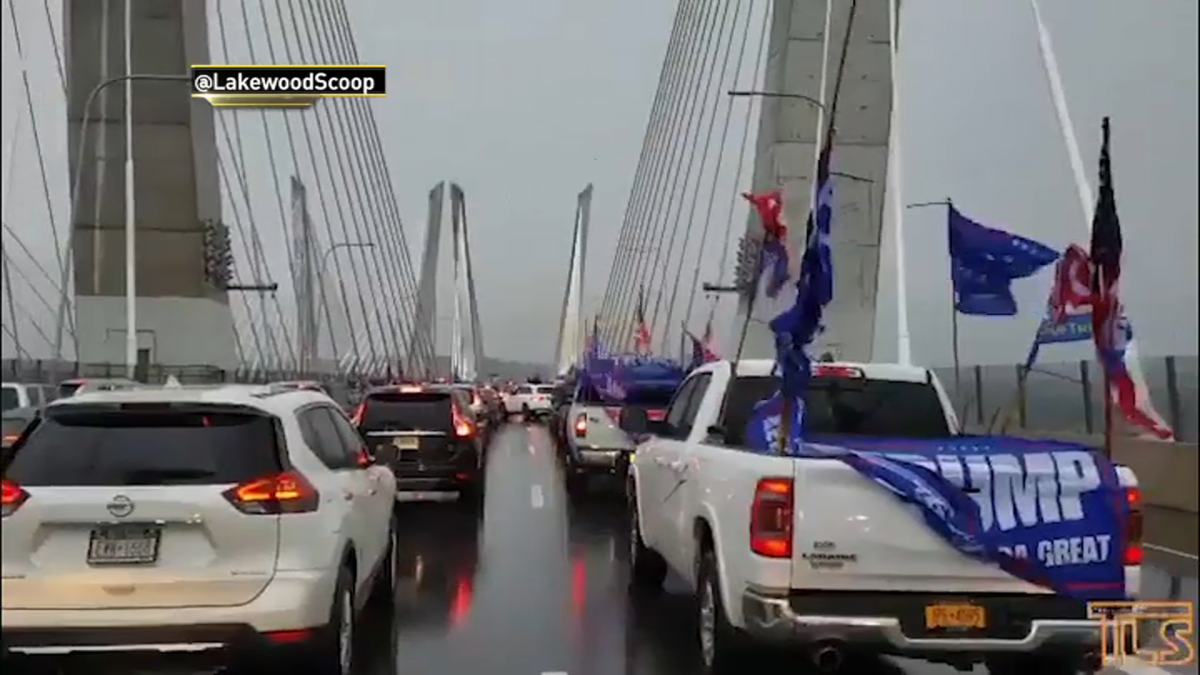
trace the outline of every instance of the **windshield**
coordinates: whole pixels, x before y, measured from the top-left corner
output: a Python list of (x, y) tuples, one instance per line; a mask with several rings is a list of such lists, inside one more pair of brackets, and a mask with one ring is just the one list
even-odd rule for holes
[(2, 405), (0, 405), (0, 410), (7, 411), (21, 407), (19, 393), (16, 387), (6, 386), (0, 389), (0, 396), (2, 396)]
[(515, 394), (522, 395), (527, 395), (532, 393), (532, 388), (527, 386), (520, 386), (515, 389)]
[[(815, 377), (811, 382), (805, 400), (804, 433), (810, 435), (847, 435), (910, 438), (945, 438), (951, 434), (941, 400), (932, 384), (923, 382)], [(730, 445), (742, 445), (744, 431), (754, 406), (777, 391), (778, 379), (773, 377), (739, 377), (732, 386), (723, 423), (730, 435)]]
[(412, 393), (410, 394), (372, 394), (366, 401), (360, 427), (364, 432), (377, 431), (444, 431), (451, 428), (453, 422), (451, 396), (447, 393)]
[(116, 486), (182, 484), (235, 484), (279, 470), (274, 422), (268, 417), (238, 412), (166, 409), (89, 409), (59, 410), (35, 427), (4, 468), (4, 478), (28, 486)]
[(58, 387), (58, 398), (65, 398), (73, 396), (83, 385), (83, 381), (68, 381), (61, 383)]

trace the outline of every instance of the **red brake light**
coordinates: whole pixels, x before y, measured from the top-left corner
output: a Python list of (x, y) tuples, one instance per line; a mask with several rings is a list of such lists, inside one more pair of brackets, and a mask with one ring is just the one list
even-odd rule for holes
[(474, 435), (474, 428), (472, 423), (461, 415), (461, 414), (456, 408), (453, 413), (453, 421), (455, 436), (461, 438), (468, 438)]
[(1126, 522), (1124, 564), (1128, 566), (1142, 565), (1144, 553), (1142, 544), (1143, 530), (1143, 514), (1140, 487), (1130, 487), (1125, 489), (1128, 511)]
[(14, 444), (20, 439), (20, 434), (4, 435), (2, 441), (5, 446)]
[(793, 492), (793, 480), (789, 478), (764, 478), (759, 481), (756, 488), (751, 509), (750, 530), (750, 548), (756, 555), (772, 558), (790, 558), (792, 554)]
[(482, 405), (482, 400), (478, 392), (472, 393), (472, 406), (478, 406)]
[(459, 625), (465, 619), (471, 608), (473, 592), (472, 583), (470, 577), (460, 577), (456, 583), (455, 595), (451, 607), (451, 620), (454, 625)]
[(245, 482), (224, 492), (223, 496), (236, 508), (243, 513), (251, 515), (275, 515), (314, 512), (319, 504), (319, 494), (315, 487), (300, 473), (293, 471), (286, 471), (280, 473)]
[(363, 467), (371, 466), (374, 462), (372, 457), (365, 448), (358, 450), (356, 462), (358, 466)]
[(865, 377), (865, 374), (861, 368), (849, 366), (825, 365), (816, 365), (813, 369), (814, 376), (834, 378), (855, 378), (860, 379)]
[(0, 485), (0, 516), (7, 517), (13, 513), (29, 499), (29, 493), (14, 482), (4, 479)]
[(576, 418), (574, 424), (574, 432), (576, 437), (582, 437), (586, 436), (588, 427), (587, 415), (581, 413)]
[(401, 393), (420, 393), (423, 391), (423, 387), (420, 385), (401, 385), (398, 390)]
[(356, 426), (361, 425), (365, 410), (365, 401), (357, 406), (351, 418), (352, 423)]

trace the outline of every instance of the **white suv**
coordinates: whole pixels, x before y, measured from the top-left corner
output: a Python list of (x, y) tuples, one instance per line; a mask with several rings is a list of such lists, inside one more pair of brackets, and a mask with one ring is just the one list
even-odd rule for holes
[(375, 465), (358, 433), (333, 401), (319, 392), (247, 386), (159, 388), (86, 394), (50, 404), (5, 457), (2, 468), (2, 637), (5, 660), (98, 653), (106, 658), (172, 656), (209, 666), (265, 664), (273, 671), (297, 662), (305, 673), (347, 675), (354, 659), (354, 630), (359, 612), (372, 600), (392, 606), (396, 537), (394, 477), (387, 468)]

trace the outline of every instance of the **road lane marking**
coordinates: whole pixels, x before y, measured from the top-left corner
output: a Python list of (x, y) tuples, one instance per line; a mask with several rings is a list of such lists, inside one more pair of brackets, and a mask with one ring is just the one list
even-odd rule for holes
[(534, 509), (540, 509), (544, 507), (544, 495), (542, 487), (539, 485), (533, 485), (531, 488), (531, 504)]
[(570, 675), (565, 671), (545, 671), (540, 675)]

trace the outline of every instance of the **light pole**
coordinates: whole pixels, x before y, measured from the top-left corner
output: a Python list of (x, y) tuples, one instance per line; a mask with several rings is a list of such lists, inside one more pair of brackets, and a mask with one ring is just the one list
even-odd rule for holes
[[(328, 263), (336, 251), (343, 249), (372, 249), (376, 247), (374, 242), (366, 242), (343, 241), (330, 244), (321, 255), (317, 270), (317, 282), (320, 287), (321, 301), (326, 314), (332, 348), (336, 340), (332, 318), (329, 308), (325, 280), (325, 274)], [(354, 351), (357, 361), (357, 341), (353, 342)]]
[[(72, 195), (70, 213), (72, 235), (78, 219), (82, 190), (81, 174), (88, 144), (92, 109), (98, 96), (110, 86), (125, 82), (128, 89), (133, 81), (190, 82), (192, 77), (186, 74), (172, 75), (148, 74), (128, 74), (106, 79), (96, 84), (86, 97), (82, 110), (78, 147), (74, 161)], [(62, 354), (62, 342), (70, 294), (69, 285), (74, 236), (68, 236), (67, 240), (64, 244), (66, 251), (60, 286), (62, 290), (57, 314), (54, 358), (61, 359)], [(75, 331), (76, 358), (78, 359), (78, 331)], [(127, 172), (132, 160), (127, 158)], [(128, 228), (129, 221), (128, 216), (125, 222)]]

